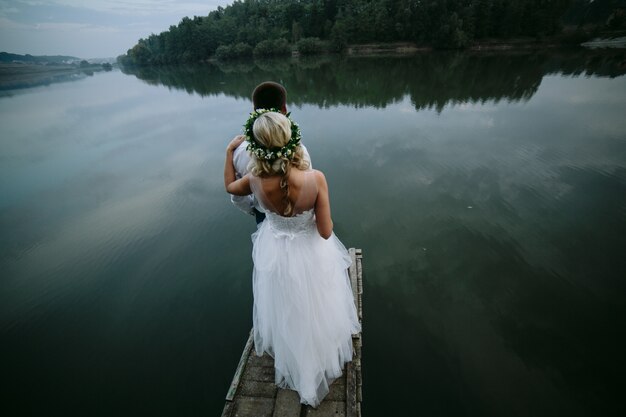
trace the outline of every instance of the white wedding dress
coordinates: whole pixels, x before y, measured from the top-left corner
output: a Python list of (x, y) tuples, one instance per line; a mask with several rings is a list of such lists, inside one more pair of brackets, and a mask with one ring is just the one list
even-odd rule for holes
[(254, 307), (253, 312), (254, 341), (256, 354), (261, 355), (266, 352), (275, 358), (275, 382), (280, 387), (294, 390), (299, 393), (301, 403), (317, 406), (329, 391), (329, 386), (335, 378), (341, 376), (343, 365), (351, 360), (353, 352), (351, 335), (360, 332), (360, 327), (347, 271), (351, 261), (347, 250), (334, 234), (327, 241), (321, 237), (316, 228), (314, 207), (306, 207), (306, 200), (315, 201), (317, 187), (313, 171), (305, 171), (305, 180), (294, 207), (294, 217), (283, 217), (270, 208), (271, 204), (262, 190), (262, 178), (251, 176), (251, 188), (266, 214), (266, 218), (252, 236), (254, 269), (253, 278)]

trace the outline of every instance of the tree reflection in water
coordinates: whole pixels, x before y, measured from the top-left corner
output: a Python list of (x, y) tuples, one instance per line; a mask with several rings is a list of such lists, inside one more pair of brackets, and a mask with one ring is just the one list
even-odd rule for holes
[(170, 87), (205, 96), (222, 94), (247, 99), (256, 85), (265, 80), (278, 80), (286, 86), (289, 93), (288, 100), (291, 105), (315, 104), (322, 108), (336, 105), (369, 106), (380, 108), (409, 96), (416, 110), (435, 108), (440, 111), (449, 103), (473, 103), (491, 101), (524, 101), (530, 99), (536, 92), (544, 75), (552, 74), (575, 75), (592, 75), (598, 77), (615, 77), (626, 73), (626, 60), (621, 52), (576, 50), (572, 51), (553, 51), (549, 53), (501, 53), (493, 54), (436, 52), (404, 57), (341, 57), (335, 56), (229, 62), (192, 66), (128, 68), (122, 70), (150, 84)]

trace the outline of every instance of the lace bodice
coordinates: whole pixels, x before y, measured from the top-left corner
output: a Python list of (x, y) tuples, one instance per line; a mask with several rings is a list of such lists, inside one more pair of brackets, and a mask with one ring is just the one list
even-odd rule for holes
[(315, 216), (313, 208), (291, 217), (285, 217), (273, 212), (269, 211), (266, 212), (266, 220), (269, 224), (271, 230), (275, 237), (287, 237), (292, 239), (299, 235), (305, 235), (316, 232)]

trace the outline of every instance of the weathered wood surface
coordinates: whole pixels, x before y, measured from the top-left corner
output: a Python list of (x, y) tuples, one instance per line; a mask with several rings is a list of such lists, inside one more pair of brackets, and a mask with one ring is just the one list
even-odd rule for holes
[[(274, 361), (269, 355), (256, 356), (253, 346), (253, 337), (251, 331), (227, 394), (225, 406), (221, 417), (301, 417), (305, 416), (316, 417), (360, 417), (362, 397), (361, 360), (362, 334), (352, 335), (354, 351), (353, 360), (344, 367), (343, 375), (332, 383), (329, 393), (317, 408), (301, 405), (298, 394), (294, 391), (277, 388), (274, 384)], [(352, 263), (348, 271), (360, 322), (362, 320), (362, 249), (349, 248)]]

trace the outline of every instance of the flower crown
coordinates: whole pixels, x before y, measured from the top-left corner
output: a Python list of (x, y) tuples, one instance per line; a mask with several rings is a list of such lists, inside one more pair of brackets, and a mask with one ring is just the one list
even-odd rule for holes
[(258, 158), (271, 162), (279, 158), (284, 156), (291, 160), (295, 154), (296, 148), (300, 145), (301, 135), (298, 124), (289, 117), (290, 113), (285, 114), (291, 124), (291, 138), (287, 144), (281, 147), (268, 148), (259, 143), (254, 139), (253, 128), (254, 123), (258, 117), (265, 113), (272, 112), (282, 113), (278, 110), (273, 108), (271, 109), (257, 109), (251, 113), (249, 118), (243, 126), (244, 130), (245, 139), (248, 143), (246, 149)]

